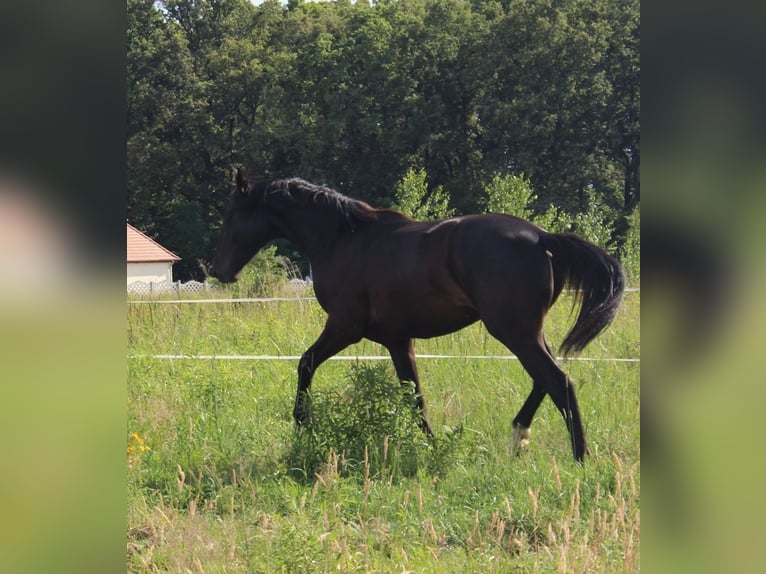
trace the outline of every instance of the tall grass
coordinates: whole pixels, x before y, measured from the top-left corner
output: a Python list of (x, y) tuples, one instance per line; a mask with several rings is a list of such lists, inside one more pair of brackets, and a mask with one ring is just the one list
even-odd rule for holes
[[(398, 383), (387, 363), (329, 361), (318, 370), (312, 391), (313, 425), (296, 431), (291, 417), (296, 381), (296, 361), (158, 360), (147, 355), (162, 353), (197, 354), (300, 355), (320, 332), (324, 316), (314, 301), (299, 302), (190, 304), (131, 304), (128, 309), (129, 366), (128, 383), (128, 566), (132, 572), (474, 572), (633, 572), (639, 570), (640, 501), (639, 364), (568, 361), (564, 366), (577, 385), (591, 453), (582, 466), (573, 462), (563, 421), (547, 398), (533, 423), (532, 443), (525, 449), (511, 449), (511, 421), (530, 389), (530, 380), (516, 360), (420, 359), (419, 365), (428, 412), (437, 440), (429, 442), (417, 426), (411, 386)], [(639, 357), (639, 293), (629, 293), (613, 325), (584, 352), (595, 357)], [(479, 324), (452, 335), (417, 343), (418, 353), (459, 355), (508, 354)], [(566, 300), (555, 307), (546, 327), (554, 347), (572, 323)], [(384, 350), (367, 341), (348, 350), (345, 354), (385, 354)]]

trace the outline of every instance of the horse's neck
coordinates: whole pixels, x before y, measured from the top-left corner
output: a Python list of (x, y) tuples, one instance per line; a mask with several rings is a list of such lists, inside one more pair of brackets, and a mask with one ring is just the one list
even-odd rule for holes
[(341, 226), (335, 214), (312, 214), (310, 209), (294, 209), (281, 216), (279, 226), (283, 236), (294, 245), (301, 254), (307, 258), (312, 266), (321, 265), (324, 260), (330, 258), (341, 233)]

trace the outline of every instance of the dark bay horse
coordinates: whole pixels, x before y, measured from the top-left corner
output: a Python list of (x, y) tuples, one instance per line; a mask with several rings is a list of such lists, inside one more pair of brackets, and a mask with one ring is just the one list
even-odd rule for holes
[(299, 360), (294, 418), (300, 426), (310, 416), (307, 398), (315, 369), (330, 357), (365, 337), (388, 348), (399, 380), (413, 382), (423, 430), (431, 436), (416, 367), (413, 339), (442, 336), (481, 320), (489, 332), (515, 354), (534, 382), (531, 392), (513, 421), (515, 438), (527, 438), (533, 416), (547, 393), (562, 415), (569, 430), (574, 456), (580, 462), (587, 450), (581, 418), (572, 383), (558, 365), (543, 334), (543, 319), (565, 286), (574, 290), (579, 298), (580, 312), (560, 348), (564, 354), (579, 352), (613, 320), (624, 290), (624, 273), (618, 261), (598, 247), (572, 234), (547, 232), (530, 222), (508, 215), (491, 214), (462, 216), (438, 221), (414, 221), (391, 209), (377, 209), (327, 188), (298, 179), (248, 181), (240, 169), (225, 213), (221, 234), (210, 273), (225, 283), (233, 282), (244, 265), (273, 238), (286, 238), (310, 260), (317, 300), (327, 314), (325, 329)]

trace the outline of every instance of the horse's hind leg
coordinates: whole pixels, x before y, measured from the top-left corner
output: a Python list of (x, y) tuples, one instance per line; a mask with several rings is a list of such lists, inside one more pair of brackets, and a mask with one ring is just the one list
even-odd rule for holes
[(574, 458), (579, 461), (583, 460), (586, 448), (582, 421), (573, 386), (567, 376), (557, 364), (544, 339), (540, 323), (540, 327), (523, 332), (508, 330), (507, 324), (496, 321), (484, 321), (490, 333), (508, 347), (517, 357), (534, 382), (533, 390), (516, 419), (522, 423), (530, 421), (545, 394), (549, 395), (564, 419), (569, 432)]
[(425, 403), (421, 391), (415, 358), (414, 345), (412, 339), (385, 344), (391, 356), (398, 377), (400, 381), (410, 381), (414, 383), (415, 391), (416, 406), (421, 418), (421, 427), (426, 434), (430, 437), (434, 436), (427, 419), (425, 409)]
[[(546, 394), (546, 392), (542, 384), (533, 381), (533, 387), (528, 397), (519, 412), (513, 420), (513, 431), (512, 446), (526, 446), (529, 442), (531, 422)], [(548, 353), (552, 355), (552, 351), (545, 340), (545, 346)]]
[(561, 414), (569, 432), (574, 456), (576, 460), (582, 461), (586, 452), (584, 433), (581, 417), (573, 386), (567, 375), (560, 369), (552, 355), (545, 346), (536, 340), (530, 340), (529, 342), (511, 347), (512, 352), (516, 354), (523, 366), (532, 377), (536, 386), (539, 385), (551, 398)]
[(513, 420), (513, 429), (512, 446), (525, 446), (529, 443), (531, 422), (546, 393), (541, 385), (533, 381), (533, 387), (528, 397), (519, 412)]

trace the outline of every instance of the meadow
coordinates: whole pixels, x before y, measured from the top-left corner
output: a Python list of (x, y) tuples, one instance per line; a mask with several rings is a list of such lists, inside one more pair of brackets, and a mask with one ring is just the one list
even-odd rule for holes
[[(564, 361), (564, 367), (576, 385), (591, 453), (582, 466), (573, 461), (564, 422), (547, 398), (533, 422), (531, 443), (524, 448), (511, 446), (511, 422), (530, 390), (531, 381), (515, 359), (478, 324), (443, 338), (415, 342), (418, 354), (453, 355), (457, 358), (421, 358), (418, 362), (428, 414), (437, 439), (430, 443), (418, 428), (411, 408), (412, 388), (397, 382), (389, 361), (354, 360), (354, 356), (385, 355), (385, 350), (365, 340), (341, 353), (352, 360), (330, 360), (317, 371), (312, 390), (314, 424), (297, 431), (292, 420), (297, 360), (159, 359), (152, 354), (299, 356), (319, 335), (325, 316), (315, 301), (298, 301), (194, 304), (149, 302), (128, 303), (127, 558), (129, 572), (417, 572), (639, 572), (640, 498), (639, 383), (640, 363), (603, 360), (640, 357), (639, 316), (640, 292), (628, 292), (614, 323), (582, 353), (595, 361)], [(554, 348), (572, 323), (571, 301), (564, 295), (550, 314), (545, 329)], [(502, 356), (507, 358), (464, 358), (471, 355)]]

